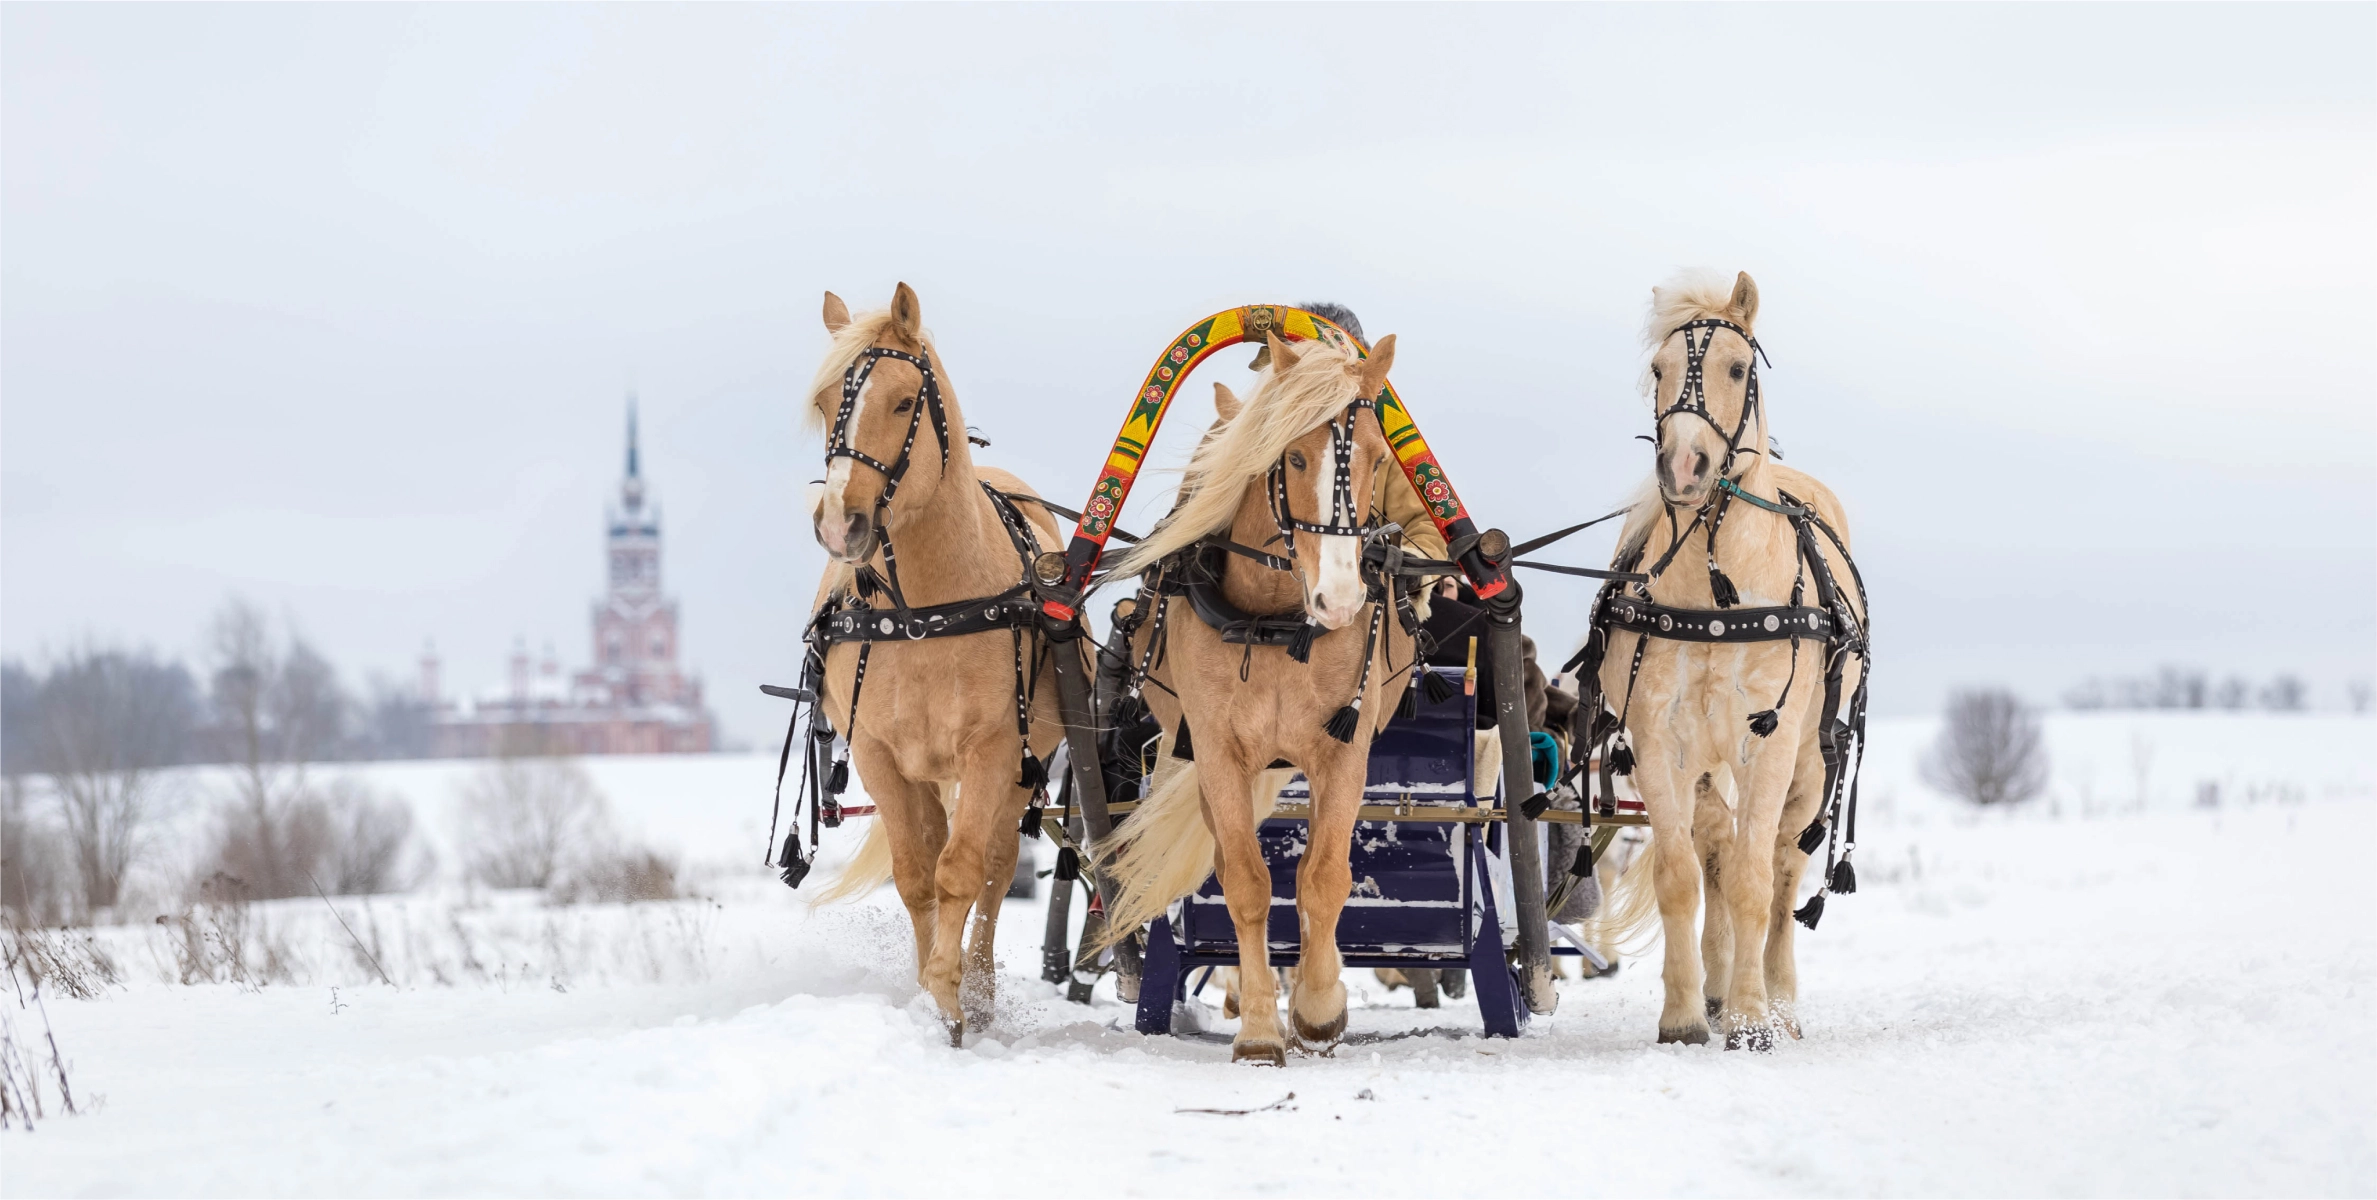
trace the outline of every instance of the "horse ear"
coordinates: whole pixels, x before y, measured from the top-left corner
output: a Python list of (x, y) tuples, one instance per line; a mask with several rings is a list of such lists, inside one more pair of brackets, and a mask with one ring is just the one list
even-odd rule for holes
[(1745, 272), (1740, 272), (1729, 303), (1729, 308), (1738, 323), (1746, 329), (1753, 328), (1758, 306), (1758, 290), (1752, 278)]
[(1267, 333), (1267, 345), (1271, 353), (1271, 360), (1276, 368), (1276, 374), (1283, 374), (1292, 369), (1301, 357), (1301, 353), (1293, 348), (1291, 343), (1275, 331)]
[(829, 334), (837, 334), (849, 325), (851, 320), (849, 311), (844, 301), (831, 291), (824, 293), (823, 310), (823, 322)]
[(1234, 419), (1242, 409), (1242, 402), (1236, 394), (1223, 383), (1215, 381), (1215, 406), (1220, 417), (1225, 420)]
[(897, 285), (891, 305), (891, 313), (898, 328), (912, 341), (921, 341), (921, 324), (920, 303), (916, 294), (904, 281)]
[(1396, 335), (1390, 334), (1381, 338), (1372, 348), (1368, 358), (1362, 361), (1360, 369), (1360, 396), (1367, 398), (1377, 396), (1386, 383), (1394, 360), (1396, 343)]

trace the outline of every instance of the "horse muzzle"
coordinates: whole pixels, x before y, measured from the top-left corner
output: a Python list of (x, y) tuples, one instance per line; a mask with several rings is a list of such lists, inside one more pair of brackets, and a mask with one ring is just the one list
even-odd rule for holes
[(836, 561), (851, 564), (863, 563), (873, 554), (879, 531), (869, 516), (862, 513), (836, 513), (820, 512), (815, 519), (814, 531), (818, 544)]

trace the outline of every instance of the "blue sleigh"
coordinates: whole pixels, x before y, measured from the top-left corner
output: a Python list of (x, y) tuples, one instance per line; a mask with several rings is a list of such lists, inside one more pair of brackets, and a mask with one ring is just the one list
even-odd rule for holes
[[(1499, 785), (1489, 795), (1473, 795), (1476, 700), (1462, 689), (1460, 668), (1433, 667), (1451, 685), (1448, 699), (1431, 703), (1425, 689), (1413, 689), (1416, 712), (1393, 719), (1373, 740), (1362, 818), (1355, 826), (1351, 858), (1354, 892), (1340, 919), (1337, 940), (1346, 966), (1469, 970), (1487, 1035), (1516, 1037), (1529, 1015), (1507, 953), (1517, 937), (1504, 915), (1512, 911), (1509, 870), (1503, 856)], [(1194, 973), (1239, 963), (1239, 945), (1217, 880), (1212, 878), (1149, 928), (1135, 1023), (1141, 1033), (1169, 1033)], [(1310, 800), (1301, 774), (1283, 792), (1280, 813), (1259, 828), (1272, 879), (1268, 956), (1272, 966), (1293, 966), (1302, 955), (1295, 902), (1298, 868), (1307, 843), (1308, 825), (1298, 814)]]

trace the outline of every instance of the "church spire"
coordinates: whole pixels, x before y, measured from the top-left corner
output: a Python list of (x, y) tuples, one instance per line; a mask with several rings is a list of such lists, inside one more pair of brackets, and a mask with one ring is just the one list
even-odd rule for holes
[(639, 477), (638, 435), (637, 430), (637, 402), (635, 394), (631, 391), (628, 397), (626, 471), (626, 477), (632, 480)]
[(640, 463), (636, 395), (631, 391), (628, 397), (627, 416), (626, 466), (621, 491), (622, 500), (626, 510), (632, 513), (640, 510), (644, 496), (644, 483), (640, 476)]

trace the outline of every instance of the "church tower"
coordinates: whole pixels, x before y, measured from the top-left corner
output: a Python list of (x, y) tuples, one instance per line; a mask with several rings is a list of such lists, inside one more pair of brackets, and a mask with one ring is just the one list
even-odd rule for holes
[(616, 501), (606, 515), (608, 587), (593, 612), (595, 670), (614, 705), (637, 707), (699, 705), (697, 685), (690, 685), (678, 668), (678, 613), (676, 604), (662, 592), (660, 511), (641, 472), (635, 397), (629, 396), (625, 466)]
[(546, 748), (536, 751), (592, 754), (704, 753), (715, 748), (715, 724), (703, 701), (703, 683), (679, 668), (679, 610), (662, 589), (660, 512), (642, 473), (635, 396), (628, 396), (624, 472), (603, 517), (607, 584), (591, 608), (594, 664), (565, 682), (550, 646), (533, 672), (525, 640), (514, 651), (508, 692), (480, 697), (466, 710), (438, 699), (438, 665), (433, 651), (424, 655), (421, 686), (424, 701), (432, 706), (436, 753), (453, 757), (485, 756), (522, 744)]

